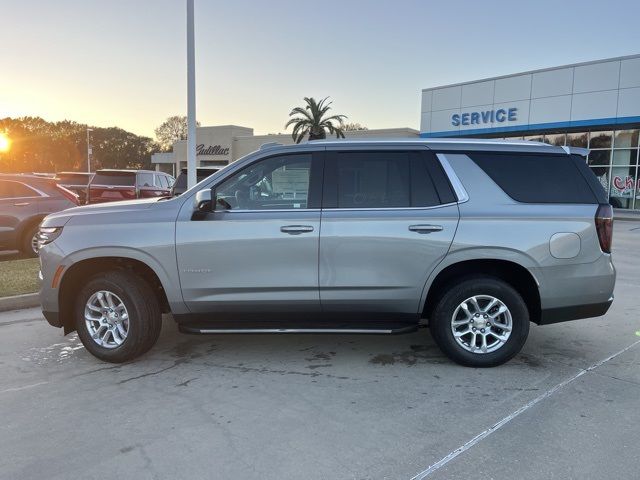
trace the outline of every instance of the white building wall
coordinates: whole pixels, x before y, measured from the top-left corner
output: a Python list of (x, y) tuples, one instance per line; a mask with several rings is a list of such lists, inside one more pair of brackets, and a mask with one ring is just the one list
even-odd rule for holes
[[(421, 125), (421, 136), (437, 136), (475, 134), (516, 131), (541, 130), (545, 128), (569, 128), (573, 126), (621, 124), (640, 121), (640, 55), (631, 56), (541, 70), (465, 83), (422, 90)], [(506, 110), (515, 108), (517, 113), (513, 118), (500, 122), (496, 120), (495, 113), (502, 109)], [(484, 121), (482, 115), (474, 117), (470, 114), (493, 111), (495, 116), (492, 120)]]

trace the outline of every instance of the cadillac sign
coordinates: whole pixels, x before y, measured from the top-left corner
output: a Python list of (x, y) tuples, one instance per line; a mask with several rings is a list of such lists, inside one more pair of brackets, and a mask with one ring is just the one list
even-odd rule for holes
[(210, 145), (205, 147), (205, 144), (200, 144), (196, 146), (196, 155), (201, 156), (222, 156), (229, 155), (230, 149), (229, 147), (223, 147), (220, 145)]

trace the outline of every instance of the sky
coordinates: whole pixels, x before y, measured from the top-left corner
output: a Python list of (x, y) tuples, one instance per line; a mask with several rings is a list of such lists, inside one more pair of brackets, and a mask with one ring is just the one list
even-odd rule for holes
[[(274, 0), (195, 0), (197, 118), (203, 126), (232, 124), (254, 128), (256, 134), (283, 132), (291, 108), (302, 104), (303, 96), (332, 97), (334, 112), (348, 115), (348, 120), (372, 128), (419, 127), (421, 89), (430, 87), (597, 59), (640, 53), (640, 1), (543, 0), (533, 1), (337, 0), (312, 1)], [(0, 118), (30, 115), (53, 121), (67, 119), (104, 127), (117, 126), (141, 135), (153, 137), (155, 128), (170, 115), (186, 115), (186, 0), (0, 0)]]

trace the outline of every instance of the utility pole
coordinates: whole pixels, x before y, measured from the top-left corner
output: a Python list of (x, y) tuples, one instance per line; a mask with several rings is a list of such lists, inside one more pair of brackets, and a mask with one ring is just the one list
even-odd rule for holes
[(86, 132), (87, 134), (87, 172), (90, 173), (91, 171), (91, 162), (92, 148), (90, 144), (90, 133), (94, 130), (88, 127)]
[(194, 23), (194, 0), (187, 0), (187, 82), (188, 80), (187, 91), (188, 102), (187, 109), (187, 121), (188, 125), (187, 138), (187, 185), (189, 189), (197, 183), (196, 170), (196, 111), (195, 88), (195, 46)]

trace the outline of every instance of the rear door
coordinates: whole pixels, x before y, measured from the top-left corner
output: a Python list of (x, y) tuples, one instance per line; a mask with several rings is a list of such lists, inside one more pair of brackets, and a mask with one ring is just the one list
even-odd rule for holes
[(327, 152), (325, 168), (319, 263), (319, 278), (321, 305), (324, 312), (360, 313), (365, 312), (388, 314), (399, 320), (404, 316), (415, 318), (417, 312), (421, 311), (420, 297), (428, 275), (445, 256), (453, 239), (459, 217), (455, 196), (438, 161), (433, 154), (423, 149), (405, 150), (379, 148), (375, 150), (346, 149)]

